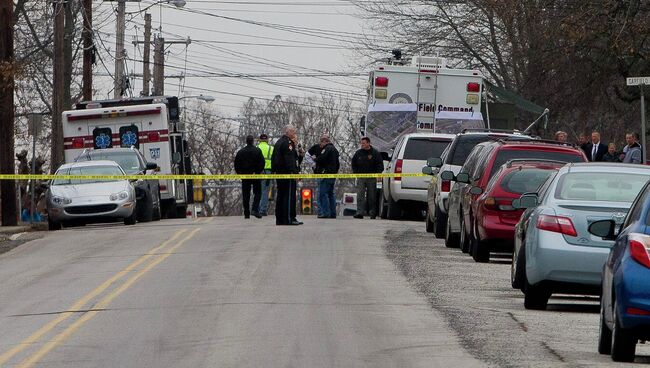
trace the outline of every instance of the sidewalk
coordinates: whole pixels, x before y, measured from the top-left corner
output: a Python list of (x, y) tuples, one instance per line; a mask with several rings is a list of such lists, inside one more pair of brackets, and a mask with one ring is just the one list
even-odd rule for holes
[(0, 241), (8, 239), (11, 235), (24, 232), (38, 231), (47, 230), (47, 223), (34, 223), (32, 226), (28, 223), (19, 223), (19, 226), (0, 226)]

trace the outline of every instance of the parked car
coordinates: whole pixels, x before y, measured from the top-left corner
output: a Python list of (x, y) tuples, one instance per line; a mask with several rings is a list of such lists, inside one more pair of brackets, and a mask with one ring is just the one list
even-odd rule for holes
[[(414, 215), (418, 215), (426, 211), (427, 188), (430, 181), (429, 177), (418, 177), (390, 178), (382, 178), (382, 194), (380, 198), (379, 208), (381, 218), (398, 219), (402, 218), (405, 212), (409, 212)], [(386, 166), (385, 172), (392, 173), (419, 173), (429, 157), (439, 157), (455, 136), (451, 134), (425, 133), (411, 133), (403, 136), (399, 139), (389, 163)]]
[(551, 294), (556, 293), (585, 294), (599, 295), (602, 268), (614, 242), (590, 235), (588, 229), (591, 223), (606, 219), (622, 224), (633, 200), (650, 177), (650, 167), (639, 165), (603, 163), (569, 164), (559, 170), (557, 174), (543, 185), (537, 193), (528, 193), (512, 203), (515, 208), (528, 208), (516, 226), (511, 278), (512, 284), (524, 292), (524, 306), (528, 309), (545, 309)]
[(513, 248), (514, 228), (524, 210), (512, 207), (512, 201), (525, 193), (534, 192), (553, 174), (567, 163), (559, 161), (519, 159), (509, 161), (498, 170), (487, 185), (485, 191), (479, 187), (470, 188), (472, 194), (481, 193), (475, 201), (475, 214), (473, 222), (476, 230), (474, 235), (470, 237), (470, 253), (476, 262), (488, 262), (490, 258), (490, 251), (499, 250), (511, 252)]
[(432, 168), (431, 174), (433, 177), (429, 183), (427, 191), (427, 209), (426, 228), (427, 232), (433, 232), (437, 238), (444, 238), (447, 225), (447, 220), (448, 196), (451, 189), (452, 182), (449, 180), (442, 180), (439, 174), (445, 171), (452, 171), (455, 175), (459, 173), (468, 156), (472, 150), (477, 144), (491, 140), (496, 140), (505, 138), (527, 140), (533, 139), (532, 137), (518, 133), (497, 130), (481, 129), (467, 130), (456, 135), (450, 144), (439, 157), (432, 157), (427, 160), (427, 165)]
[[(135, 189), (130, 180), (118, 180), (76, 179), (56, 178), (50, 182), (45, 196), (48, 216), (48, 226), (50, 230), (57, 230), (66, 225), (119, 220), (123, 220), (125, 225), (132, 225), (136, 223), (136, 198)], [(126, 174), (118, 164), (112, 161), (100, 160), (99, 161), (71, 163), (63, 165), (56, 171), (56, 175), (106, 175), (121, 176)]]
[(515, 159), (540, 159), (569, 162), (586, 162), (587, 158), (582, 150), (572, 145), (551, 141), (535, 140), (523, 141), (506, 138), (496, 141), (490, 141), (479, 144), (474, 148), (477, 152), (469, 157), (461, 169), (459, 174), (455, 175), (450, 171), (441, 174), (441, 178), (457, 181), (449, 195), (448, 228), (453, 234), (459, 233), (458, 239), (460, 247), (463, 252), (469, 252), (472, 237), (477, 238), (475, 215), (476, 211), (476, 200), (479, 194), (470, 192), (469, 188), (478, 187), (484, 192), (488, 183), (497, 170), (508, 161)]
[(624, 223), (619, 227), (616, 221), (611, 219), (592, 222), (588, 230), (591, 234), (607, 241), (616, 239), (604, 264), (602, 280), (602, 292), (600, 314), (600, 328), (598, 350), (600, 354), (611, 354), (613, 361), (634, 362), (636, 347), (639, 340), (646, 341), (650, 340), (650, 281), (650, 212), (650, 186), (647, 182), (633, 203)]
[[(117, 148), (105, 149), (86, 149), (74, 160), (77, 162), (96, 160), (109, 160), (117, 162), (128, 175), (151, 175), (159, 166), (154, 163), (146, 162), (143, 155), (134, 147), (128, 148)], [(160, 220), (161, 216), (161, 207), (159, 181), (155, 179), (142, 180), (138, 180), (134, 183), (137, 199), (137, 219), (141, 222), (146, 222), (154, 220)]]

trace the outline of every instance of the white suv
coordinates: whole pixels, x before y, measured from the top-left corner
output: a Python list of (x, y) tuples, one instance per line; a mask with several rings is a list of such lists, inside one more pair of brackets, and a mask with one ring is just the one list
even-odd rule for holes
[[(428, 133), (411, 133), (403, 136), (399, 139), (388, 164), (385, 169), (385, 173), (422, 173), (422, 167), (426, 166), (428, 158), (440, 156), (456, 135), (450, 134)], [(413, 215), (419, 216), (422, 212), (426, 210), (427, 190), (431, 177), (417, 177), (391, 178), (383, 178), (379, 206), (381, 218), (397, 219), (402, 218), (405, 213), (409, 212)]]

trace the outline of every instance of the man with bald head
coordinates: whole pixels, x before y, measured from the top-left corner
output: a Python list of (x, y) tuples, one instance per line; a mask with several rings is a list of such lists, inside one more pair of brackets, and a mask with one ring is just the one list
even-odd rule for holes
[(608, 149), (607, 145), (603, 144), (600, 139), (600, 132), (594, 131), (591, 135), (591, 143), (588, 143), (585, 148), (585, 152), (589, 161), (592, 162), (599, 162), (603, 160), (603, 156), (607, 153)]
[[(299, 148), (297, 142), (296, 128), (291, 125), (287, 125), (284, 130), (284, 134), (275, 144), (271, 159), (271, 163), (272, 171), (277, 174), (296, 174), (300, 172), (299, 165)], [(277, 185), (276, 209), (275, 213), (276, 219), (276, 225), (300, 225), (303, 223), (296, 219), (296, 179), (276, 179)]]

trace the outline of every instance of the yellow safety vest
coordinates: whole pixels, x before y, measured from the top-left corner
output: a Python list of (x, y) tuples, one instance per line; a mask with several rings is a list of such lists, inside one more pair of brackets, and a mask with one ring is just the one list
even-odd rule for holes
[(267, 170), (271, 170), (271, 159), (273, 152), (274, 147), (270, 145), (266, 142), (260, 142), (257, 147), (261, 150), (265, 159), (265, 165), (264, 169)]

